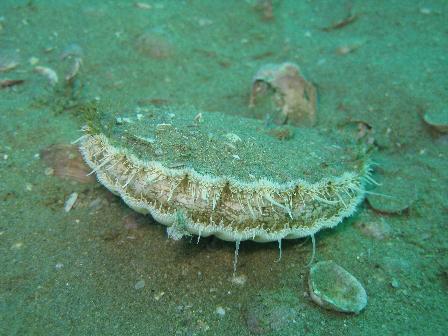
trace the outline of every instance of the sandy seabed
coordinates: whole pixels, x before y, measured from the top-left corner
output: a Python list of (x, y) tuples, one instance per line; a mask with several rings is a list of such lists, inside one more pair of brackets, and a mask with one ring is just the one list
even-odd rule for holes
[[(167, 2), (17, 1), (7, 0), (0, 3), (0, 215), (0, 322), (2, 335), (118, 334), (173, 335), (423, 335), (441, 335), (447, 330), (448, 246), (446, 234), (448, 207), (447, 136), (424, 123), (424, 115), (443, 116), (448, 96), (447, 36), (448, 4), (442, 1), (271, 1), (185, 1)], [(81, 136), (82, 114), (95, 101), (107, 102), (117, 115), (126, 116), (149, 104), (189, 104), (205, 110), (259, 118), (248, 106), (253, 76), (262, 65), (287, 61), (296, 63), (315, 86), (319, 97), (316, 127), (347, 133), (373, 144), (372, 159), (377, 163), (373, 177), (382, 185), (371, 190), (391, 197), (369, 196), (356, 214), (333, 229), (318, 233), (316, 261), (333, 260), (359, 279), (368, 293), (368, 306), (358, 316), (326, 311), (312, 302), (307, 294), (308, 262), (312, 251), (309, 239), (284, 242), (281, 262), (276, 244), (241, 243), (236, 280), (231, 278), (235, 244), (209, 239), (168, 240), (163, 226), (135, 213), (92, 179), (76, 177), (82, 166), (74, 166), (70, 174), (59, 166), (61, 160), (76, 160), (76, 154), (42, 159), (51, 144), (67, 144)], [(65, 212), (64, 203), (74, 192), (78, 195), (72, 208)]]

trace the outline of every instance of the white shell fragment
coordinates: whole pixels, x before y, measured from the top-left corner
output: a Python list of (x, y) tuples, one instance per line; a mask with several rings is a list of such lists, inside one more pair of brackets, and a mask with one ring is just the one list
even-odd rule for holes
[(312, 300), (318, 305), (327, 309), (348, 313), (358, 313), (366, 307), (367, 303), (367, 293), (359, 281), (351, 274), (343, 268), (332, 261), (323, 261), (317, 263), (311, 267), (309, 277), (309, 290)]
[(50, 85), (53, 86), (57, 84), (59, 80), (56, 71), (48, 67), (40, 66), (36, 66), (34, 69), (35, 72), (46, 77)]
[(71, 194), (70, 194), (66, 201), (64, 205), (64, 208), (65, 212), (69, 212), (72, 208), (76, 202), (78, 197), (78, 193), (74, 192)]

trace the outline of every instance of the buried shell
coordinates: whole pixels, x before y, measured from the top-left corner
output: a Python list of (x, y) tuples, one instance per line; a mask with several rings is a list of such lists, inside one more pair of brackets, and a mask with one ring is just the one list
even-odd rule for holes
[[(368, 180), (368, 162), (361, 152), (346, 141), (323, 135), (312, 129), (295, 129), (292, 139), (282, 140), (266, 135), (262, 121), (236, 117), (218, 113), (202, 113), (203, 121), (199, 125), (193, 121), (198, 112), (192, 109), (153, 109), (135, 118), (121, 118), (129, 122), (116, 123), (110, 128), (111, 121), (104, 120), (93, 128), (79, 140), (84, 159), (97, 175), (99, 181), (112, 192), (119, 195), (132, 209), (145, 214), (150, 213), (155, 220), (170, 227), (168, 232), (174, 239), (190, 233), (202, 236), (215, 235), (223, 240), (234, 241), (251, 240), (263, 242), (297, 238), (312, 235), (321, 229), (335, 226), (345, 217), (350, 216), (364, 197), (364, 182)], [(228, 134), (236, 135), (239, 140), (231, 143)]]

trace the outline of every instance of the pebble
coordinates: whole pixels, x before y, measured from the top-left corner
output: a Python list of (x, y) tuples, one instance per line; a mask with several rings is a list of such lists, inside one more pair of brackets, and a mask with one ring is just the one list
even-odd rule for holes
[(139, 280), (139, 281), (135, 283), (134, 288), (137, 290), (144, 288), (145, 284), (145, 281), (143, 280)]
[(168, 58), (173, 55), (174, 51), (174, 46), (169, 40), (168, 36), (162, 30), (158, 29), (153, 29), (144, 32), (137, 38), (135, 48), (143, 55), (153, 59), (164, 59)]
[(391, 280), (391, 286), (394, 288), (399, 288), (400, 286), (400, 284), (398, 280), (394, 278)]
[(246, 325), (251, 334), (259, 335), (266, 334), (284, 335), (289, 334), (299, 335), (300, 334), (301, 325), (297, 323), (300, 321), (299, 315), (296, 309), (299, 303), (293, 293), (286, 291), (274, 292), (262, 292), (252, 299), (247, 308), (246, 313)]
[(245, 275), (241, 275), (237, 276), (233, 276), (230, 281), (234, 284), (235, 284), (239, 286), (244, 286), (247, 281), (247, 276)]
[(390, 225), (386, 221), (384, 218), (380, 218), (377, 220), (370, 220), (357, 222), (355, 225), (363, 234), (367, 236), (378, 240), (382, 240), (390, 238), (392, 234), (392, 229)]
[(224, 316), (226, 312), (224, 308), (220, 306), (218, 306), (215, 311), (217, 315), (221, 316), (219, 317), (224, 317)]
[(54, 169), (50, 167), (48, 167), (44, 170), (44, 174), (47, 176), (50, 176), (54, 174)]
[(317, 263), (311, 267), (308, 281), (310, 296), (315, 303), (324, 308), (341, 312), (350, 313), (358, 313), (366, 307), (367, 303), (367, 293), (359, 281), (351, 274), (333, 261), (323, 261)]

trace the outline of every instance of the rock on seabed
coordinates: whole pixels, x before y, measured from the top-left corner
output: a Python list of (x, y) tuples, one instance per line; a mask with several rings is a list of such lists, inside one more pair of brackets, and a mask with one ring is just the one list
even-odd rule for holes
[(347, 313), (358, 313), (364, 309), (367, 304), (367, 293), (359, 281), (351, 274), (333, 261), (323, 261), (317, 263), (311, 267), (309, 277), (309, 287), (310, 295), (313, 301), (324, 308)]

